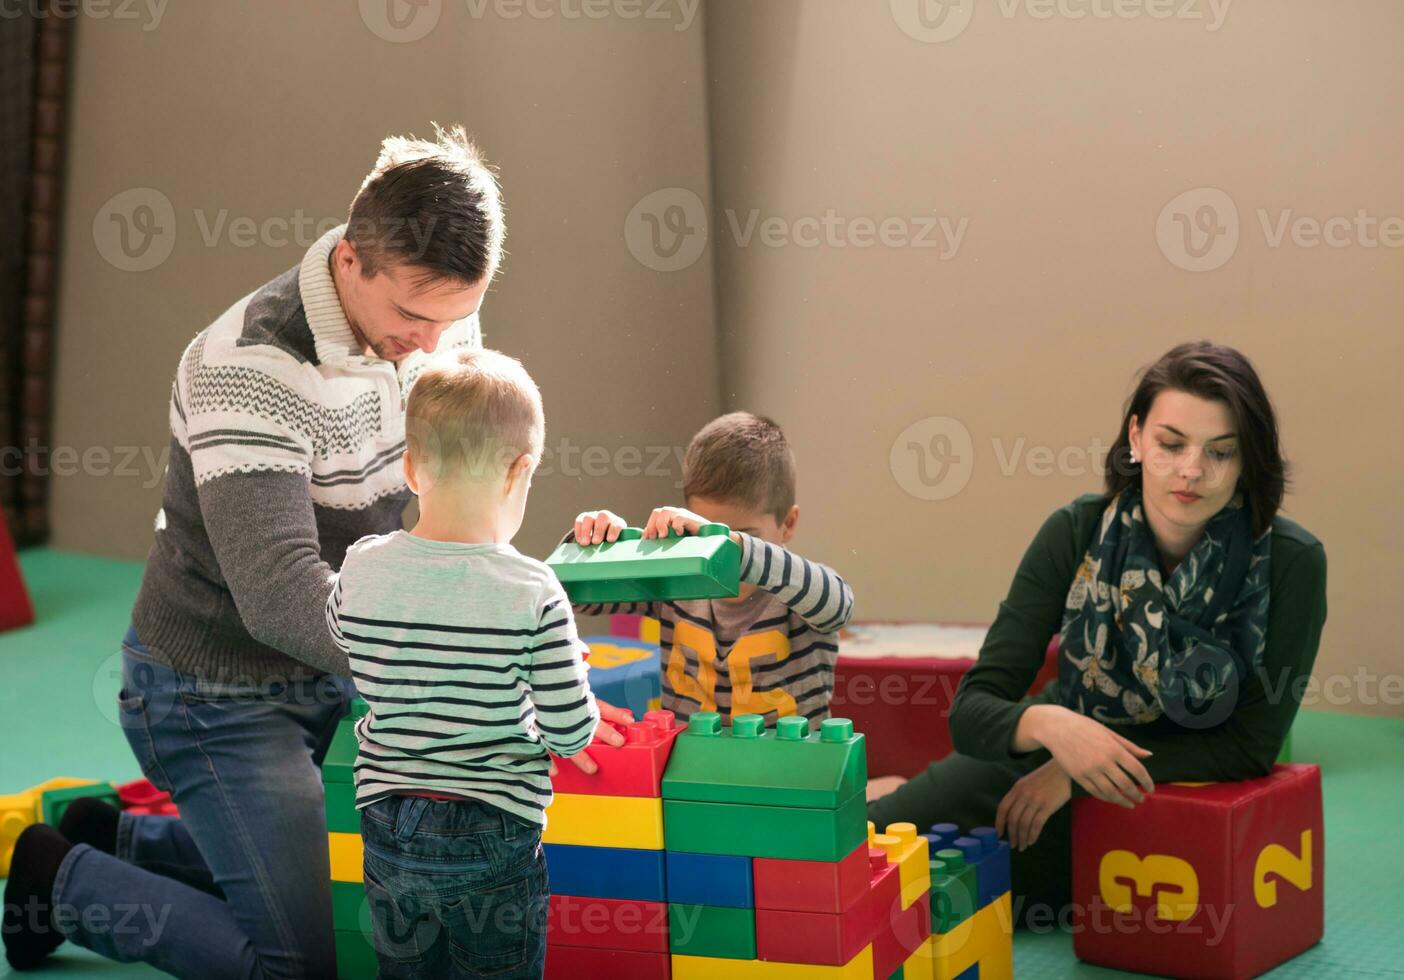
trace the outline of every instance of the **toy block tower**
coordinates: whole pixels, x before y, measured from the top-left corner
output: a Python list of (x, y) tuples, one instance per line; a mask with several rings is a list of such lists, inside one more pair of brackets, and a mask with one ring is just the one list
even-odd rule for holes
[(904, 966), (905, 980), (949, 980), (977, 976), (986, 980), (1006, 980), (1012, 976), (1012, 907), (1010, 885), (1010, 849), (1008, 843), (999, 840), (994, 828), (975, 828), (964, 836), (953, 823), (935, 824), (924, 837), (930, 850), (930, 936)]
[(339, 722), (322, 766), (328, 836), (337, 972), (338, 980), (374, 980), (379, 971), (372, 943), (372, 932), (363, 880), (363, 853), (359, 814), (355, 805), (354, 767), (358, 751), (355, 724), (370, 711), (365, 700), (355, 699), (350, 714)]
[(730, 527), (716, 523), (703, 525), (696, 535), (680, 535), (672, 531), (668, 537), (644, 540), (642, 528), (624, 528), (616, 541), (582, 547), (569, 539), (558, 546), (546, 560), (574, 604), (715, 598), (739, 595), (740, 548), (730, 537)]
[[(805, 718), (782, 717), (774, 730), (766, 731), (762, 715), (737, 715), (726, 732), (717, 713), (696, 713), (677, 742), (663, 784), (673, 979), (732, 977), (886, 978), (896, 971), (929, 929), (926, 890), (914, 858), (926, 841), (916, 841), (915, 829), (894, 825), (894, 834), (869, 847), (866, 825), (864, 740), (846, 719), (828, 719), (812, 734)], [(904, 892), (904, 869), (912, 883)]]
[(21, 574), (16, 551), (4, 517), (0, 514), (0, 631), (16, 628), (31, 624), (34, 620), (33, 608)]
[(682, 730), (671, 711), (648, 711), (640, 722), (619, 726), (626, 742), (617, 748), (595, 740), (586, 750), (599, 769), (589, 776), (567, 761), (558, 762), (543, 837), (551, 889), (546, 967), (547, 978), (611, 977), (621, 980), (666, 980), (669, 976), (669, 913), (666, 890), (662, 783), (676, 739)]
[(1186, 977), (1231, 980), (1259, 975), (1314, 945), (1323, 935), (1324, 850), (1320, 772), (1314, 765), (1279, 765), (1266, 777), (1235, 783), (1204, 784), (1180, 783), (1158, 786), (1128, 819), (1123, 809), (1088, 797), (1073, 802), (1073, 902), (1083, 915), (1073, 946), (1079, 958), (1102, 966)]

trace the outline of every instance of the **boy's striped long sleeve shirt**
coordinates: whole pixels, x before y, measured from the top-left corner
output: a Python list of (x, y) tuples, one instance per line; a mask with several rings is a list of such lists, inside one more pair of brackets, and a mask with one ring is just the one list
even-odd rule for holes
[(548, 752), (571, 756), (588, 745), (600, 717), (586, 680), (585, 655), (565, 593), (548, 567), (505, 544), (464, 544), (431, 540), (400, 532), (364, 538), (350, 547), (326, 604), (326, 620), (334, 642), (347, 653), (356, 687), (371, 709), (356, 727), (360, 748), (355, 769), (358, 808), (393, 793), (431, 793), (482, 800), (536, 824), (544, 824), (543, 810), (551, 801)]
[(575, 605), (576, 612), (583, 615), (626, 613), (656, 617), (661, 623), (662, 705), (684, 720), (696, 711), (719, 711), (728, 721), (733, 714), (758, 713), (772, 726), (778, 717), (800, 714), (814, 724), (828, 716), (838, 649), (837, 634), (852, 616), (854, 593), (838, 573), (825, 565), (805, 559), (782, 547), (741, 532), (741, 581), (758, 587), (748, 598), (739, 600), (703, 600)]

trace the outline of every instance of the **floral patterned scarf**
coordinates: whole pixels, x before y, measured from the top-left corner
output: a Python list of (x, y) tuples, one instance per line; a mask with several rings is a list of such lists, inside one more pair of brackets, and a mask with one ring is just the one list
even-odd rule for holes
[(1204, 729), (1223, 722), (1235, 707), (1243, 678), (1260, 665), (1265, 645), (1270, 589), (1270, 531), (1252, 540), (1250, 515), (1240, 492), (1208, 522), (1200, 540), (1165, 581), (1160, 556), (1145, 515), (1140, 488), (1131, 487), (1114, 496), (1103, 513), (1098, 532), (1077, 571), (1066, 599), (1060, 643), (1060, 693), (1063, 705), (1108, 724), (1138, 724), (1165, 716), (1184, 727)]

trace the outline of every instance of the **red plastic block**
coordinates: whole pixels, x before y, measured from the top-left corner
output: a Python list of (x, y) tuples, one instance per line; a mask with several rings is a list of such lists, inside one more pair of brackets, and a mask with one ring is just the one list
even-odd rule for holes
[(168, 801), (148, 806), (135, 806), (126, 808), (125, 811), (135, 816), (145, 815), (178, 817), (179, 813), (176, 805), (172, 802)]
[(1258, 975), (1312, 946), (1323, 936), (1324, 849), (1320, 773), (1315, 765), (1278, 765), (1268, 777), (1236, 783), (1160, 785), (1128, 818), (1124, 809), (1089, 798), (1075, 800), (1073, 836), (1073, 903), (1082, 913), (1073, 945), (1079, 958), (1101, 966), (1189, 978), (1244, 978)]
[(596, 739), (584, 750), (600, 767), (595, 774), (586, 774), (569, 761), (558, 761), (556, 775), (552, 777), (553, 790), (558, 793), (660, 798), (661, 782), (675, 739), (686, 727), (677, 723), (672, 711), (654, 710), (646, 713), (642, 721), (623, 726), (601, 721), (601, 726), (609, 724), (624, 734), (627, 743), (619, 747), (610, 746)]
[(754, 903), (758, 909), (835, 913), (846, 911), (868, 893), (869, 881), (868, 844), (864, 841), (842, 860), (835, 862), (785, 859), (757, 858), (753, 859)]
[(149, 807), (170, 802), (170, 794), (157, 788), (148, 779), (142, 778), (121, 784), (116, 787), (123, 809), (130, 809), (134, 807)]
[(33, 608), (20, 571), (16, 552), (3, 515), (0, 515), (0, 631), (26, 626), (34, 622)]
[(756, 909), (757, 958), (764, 961), (819, 965), (843, 966), (872, 941), (889, 909), (901, 909), (900, 866), (888, 863), (886, 852), (872, 847), (868, 852), (870, 876), (868, 890), (860, 901), (842, 914), (766, 909)]
[(544, 976), (546, 980), (639, 980), (671, 980), (671, 964), (669, 955), (664, 953), (631, 951), (574, 946), (553, 946), (548, 944)]
[(668, 906), (663, 902), (582, 897), (552, 894), (549, 900), (548, 945), (587, 947), (645, 952), (669, 953)]
[(874, 980), (886, 980), (916, 952), (931, 933), (930, 910), (930, 893), (921, 896), (905, 910), (900, 908), (900, 902), (889, 910), (890, 914), (880, 920), (873, 941)]

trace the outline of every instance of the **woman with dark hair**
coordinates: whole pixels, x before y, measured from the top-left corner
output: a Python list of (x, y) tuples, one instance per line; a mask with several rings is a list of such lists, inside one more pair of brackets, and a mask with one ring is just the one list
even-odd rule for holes
[[(1320, 541), (1279, 512), (1287, 480), (1273, 410), (1252, 364), (1233, 348), (1202, 342), (1176, 346), (1146, 370), (1129, 402), (1109, 459), (1105, 494), (1087, 494), (1054, 512), (1034, 538), (953, 706), (950, 723), (955, 752), (868, 806), (877, 825), (898, 821), (997, 826), (1013, 845), (1013, 889), (1025, 909), (1065, 906), (1070, 896), (1070, 797), (1083, 792), (1133, 810), (1157, 782), (1242, 780), (1266, 774), (1281, 750), (1314, 663), (1326, 614), (1326, 558)], [(1058, 678), (1037, 695), (1026, 696), (1053, 632), (1060, 634)]]

